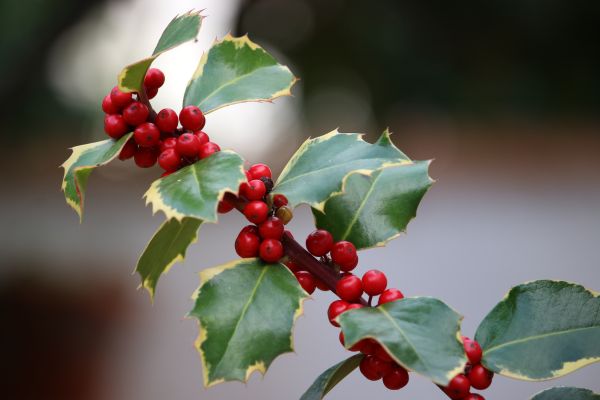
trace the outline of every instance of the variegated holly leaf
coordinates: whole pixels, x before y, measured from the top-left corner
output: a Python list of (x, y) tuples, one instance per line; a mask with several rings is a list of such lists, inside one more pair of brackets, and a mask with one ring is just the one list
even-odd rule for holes
[(154, 297), (156, 285), (158, 280), (161, 275), (167, 273), (173, 264), (184, 259), (186, 251), (188, 246), (196, 241), (197, 237), (197, 232), (203, 221), (195, 218), (183, 218), (182, 220), (172, 219), (165, 221), (159, 228), (140, 257), (137, 264), (136, 271), (140, 274), (142, 281), (142, 286), (147, 289), (152, 299)]
[(117, 140), (110, 139), (78, 146), (72, 148), (72, 155), (60, 166), (65, 169), (62, 185), (62, 189), (64, 193), (66, 201), (77, 213), (81, 221), (83, 214), (83, 209), (85, 193), (89, 177), (94, 168), (107, 164), (117, 156), (131, 135), (131, 132)]
[(217, 222), (217, 209), (218, 203), (223, 197), (226, 192), (237, 193), (239, 184), (246, 180), (243, 164), (243, 159), (233, 151), (225, 150), (216, 153), (163, 178), (156, 180), (145, 194), (146, 204), (152, 204), (153, 212), (163, 211), (168, 219), (175, 218), (179, 220), (185, 217), (191, 217), (208, 222)]
[(195, 39), (199, 31), (203, 17), (201, 16), (199, 11), (191, 11), (173, 19), (163, 32), (152, 55), (149, 57), (127, 66), (120, 73), (118, 79), (120, 91), (129, 92), (138, 92), (142, 91), (144, 78), (147, 71), (156, 58), (163, 53), (184, 43)]
[(321, 400), (341, 381), (358, 367), (364, 356), (361, 354), (357, 354), (339, 363), (328, 369), (320, 375), (310, 387), (302, 396), (299, 400)]
[(344, 335), (346, 348), (350, 348), (359, 341), (366, 338), (371, 338), (379, 342), (392, 358), (405, 368), (423, 375), (440, 385), (445, 386), (455, 376), (463, 371), (467, 361), (462, 344), (459, 340), (461, 316), (440, 300), (426, 297), (417, 297), (398, 300), (375, 307), (367, 307), (346, 312), (340, 315), (337, 319), (341, 326)]
[(360, 171), (352, 172), (343, 179), (341, 192), (334, 194), (326, 200), (323, 210), (313, 209), (317, 227), (329, 231), (336, 241), (345, 240), (352, 242), (358, 249), (362, 249), (376, 246), (382, 246), (388, 241), (396, 237), (405, 230), (410, 220), (415, 217), (418, 205), (433, 181), (428, 175), (429, 162), (421, 161), (416, 162), (395, 164), (370, 172)]
[(594, 393), (593, 391), (586, 389), (570, 387), (556, 387), (549, 389), (545, 390), (535, 395), (531, 400), (600, 400), (600, 394)]
[(278, 355), (293, 351), (292, 329), (296, 318), (302, 314), (302, 302), (308, 295), (300, 286), (291, 272), (281, 264), (267, 264), (258, 259), (241, 259), (228, 264), (205, 270), (200, 273), (201, 284), (196, 294), (195, 305), (189, 315), (198, 319), (200, 324), (200, 334), (196, 342), (196, 346), (201, 355), (203, 365), (204, 385), (209, 386), (225, 381), (246, 381), (254, 371), (259, 371), (263, 374)]
[(336, 130), (325, 135), (305, 141), (292, 157), (278, 178), (272, 193), (284, 194), (288, 199), (290, 204), (295, 206), (301, 203), (306, 203), (318, 210), (323, 211), (326, 200), (333, 194), (340, 191), (343, 179), (349, 172), (358, 171), (369, 174), (373, 171), (388, 165), (411, 164), (411, 160), (392, 144), (390, 137), (390, 133), (386, 130), (375, 143), (371, 144), (364, 141), (361, 134), (349, 133), (340, 133)]
[(486, 368), (505, 376), (530, 381), (551, 379), (565, 375), (589, 364), (600, 361), (600, 295), (576, 284), (559, 281), (541, 280), (513, 287), (502, 301), (487, 315), (478, 328), (475, 336), (483, 350), (483, 363)]
[(225, 106), (241, 102), (256, 101), (270, 101), (278, 97), (289, 95), (292, 86), (297, 80), (286, 66), (281, 65), (261, 47), (249, 40), (247, 36), (235, 38), (228, 34), (223, 40), (215, 42), (209, 50), (202, 56), (196, 71), (187, 86), (184, 98), (184, 106), (196, 104), (205, 114)]

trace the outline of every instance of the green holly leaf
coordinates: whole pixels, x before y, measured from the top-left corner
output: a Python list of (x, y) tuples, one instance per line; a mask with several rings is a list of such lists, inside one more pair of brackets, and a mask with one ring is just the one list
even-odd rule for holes
[(228, 34), (222, 41), (216, 41), (208, 51), (203, 55), (195, 72), (186, 89), (184, 97), (184, 106), (196, 104), (205, 114), (225, 106), (241, 102), (256, 101), (270, 101), (278, 97), (291, 95), (290, 89), (297, 80), (287, 67), (279, 64), (274, 58), (258, 45), (249, 40), (247, 36), (235, 38)]
[(197, 232), (203, 221), (193, 218), (183, 218), (182, 220), (172, 219), (165, 221), (159, 228), (140, 257), (135, 271), (140, 274), (142, 281), (142, 286), (147, 289), (153, 299), (157, 282), (161, 275), (167, 273), (173, 264), (184, 259), (186, 250), (188, 246), (197, 240)]
[(237, 193), (239, 184), (246, 181), (242, 158), (233, 151), (225, 150), (216, 153), (163, 178), (156, 180), (150, 187), (144, 196), (147, 204), (152, 204), (153, 212), (163, 211), (168, 219), (175, 218), (179, 220), (185, 217), (192, 217), (208, 222), (217, 222), (217, 209), (218, 203), (223, 197), (226, 192)]
[(321, 400), (341, 381), (358, 367), (363, 358), (363, 354), (357, 354), (333, 366), (322, 373), (302, 396), (299, 400)]
[(348, 133), (340, 133), (336, 130), (322, 136), (305, 141), (292, 157), (278, 178), (274, 188), (274, 193), (284, 194), (293, 206), (303, 203), (307, 203), (317, 210), (323, 211), (325, 201), (334, 193), (340, 191), (343, 179), (349, 172), (360, 171), (368, 175), (373, 171), (388, 165), (411, 164), (411, 160), (392, 144), (389, 133), (387, 129), (373, 145), (362, 140), (362, 134)]
[(71, 156), (60, 166), (65, 169), (62, 185), (62, 190), (64, 193), (66, 201), (77, 213), (82, 221), (85, 192), (89, 177), (94, 168), (104, 165), (108, 163), (117, 157), (123, 147), (132, 134), (130, 133), (117, 140), (110, 139), (78, 146), (71, 148), (72, 152)]
[(267, 264), (258, 259), (240, 259), (228, 264), (205, 270), (200, 273), (201, 283), (196, 295), (195, 305), (189, 315), (198, 319), (200, 324), (200, 334), (196, 342), (196, 347), (200, 353), (203, 365), (204, 385), (209, 386), (225, 381), (247, 381), (252, 372), (259, 371), (264, 374), (271, 363), (278, 355), (293, 351), (292, 329), (296, 318), (303, 313), (302, 303), (308, 295), (300, 286), (291, 272), (282, 264)]
[(343, 180), (341, 192), (334, 194), (326, 200), (323, 211), (313, 209), (317, 227), (330, 231), (336, 241), (347, 240), (353, 243), (358, 249), (362, 249), (376, 246), (382, 246), (388, 241), (396, 237), (405, 230), (410, 220), (416, 216), (417, 208), (422, 198), (433, 182), (428, 175), (429, 162), (418, 161), (410, 163), (402, 163), (385, 167), (371, 172), (358, 171), (349, 173)]
[(156, 58), (165, 52), (184, 43), (195, 39), (199, 31), (203, 17), (199, 11), (192, 11), (174, 18), (163, 32), (151, 57), (149, 57), (127, 66), (119, 74), (118, 81), (120, 90), (127, 92), (141, 92), (145, 75), (147, 71)]
[(590, 390), (586, 389), (570, 387), (556, 387), (549, 389), (545, 390), (535, 395), (531, 400), (600, 400), (600, 394), (597, 394)]
[(440, 300), (426, 297), (417, 297), (398, 300), (375, 307), (367, 307), (342, 313), (337, 319), (341, 326), (345, 339), (346, 348), (350, 348), (359, 341), (366, 338), (371, 338), (379, 342), (395, 361), (404, 367), (427, 377), (436, 383), (445, 386), (455, 376), (463, 371), (466, 364), (466, 358), (460, 338), (460, 330), (461, 316)]
[(558, 281), (541, 280), (513, 287), (502, 301), (487, 315), (478, 328), (475, 336), (483, 350), (483, 363), (487, 368), (504, 376), (530, 381), (556, 378), (567, 374), (589, 364), (600, 361), (600, 299), (598, 294), (576, 284)]

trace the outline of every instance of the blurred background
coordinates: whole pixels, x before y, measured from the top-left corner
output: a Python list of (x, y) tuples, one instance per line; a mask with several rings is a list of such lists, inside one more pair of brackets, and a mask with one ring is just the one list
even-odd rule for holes
[[(233, 240), (244, 220), (238, 215), (227, 215), (216, 225), (203, 227), (185, 262), (177, 265), (159, 283), (154, 306), (132, 273), (138, 256), (163, 217), (153, 216), (140, 198), (151, 181), (160, 175), (158, 168), (142, 171), (130, 162), (116, 162), (95, 172), (89, 184), (84, 222), (81, 226), (60, 193), (61, 164), (69, 155), (67, 147), (103, 139), (101, 100), (114, 84), (121, 67), (149, 55), (164, 28), (174, 15), (194, 8), (207, 10), (199, 39), (161, 56), (155, 64), (166, 72), (167, 82), (153, 103), (155, 108), (178, 107), (186, 84), (203, 50), (217, 37), (246, 34), (273, 53), (301, 79), (291, 98), (277, 99), (274, 104), (241, 104), (210, 114), (206, 131), (222, 145), (241, 152), (250, 162), (267, 161), (277, 173), (304, 139), (334, 130), (367, 133), (370, 141), (389, 126), (396, 144), (414, 159), (434, 159), (431, 175), (438, 181), (425, 197), (407, 233), (384, 248), (363, 252), (359, 269), (381, 268), (405, 294), (437, 296), (464, 314), (464, 333), (471, 336), (484, 316), (512, 285), (539, 278), (566, 279), (600, 291), (600, 51), (600, 3), (585, 1), (466, 1), (461, 3), (384, 0), (363, 3), (355, 0), (205, 0), (187, 1), (131, 0), (0, 0), (0, 103), (3, 155), (0, 159), (3, 187), (0, 199), (0, 399), (33, 399), (295, 399), (327, 368), (347, 356), (324, 315), (333, 296), (317, 292), (296, 325), (296, 353), (278, 357), (264, 378), (254, 374), (247, 384), (231, 383), (204, 390), (200, 360), (193, 347), (198, 325), (184, 316), (192, 306), (191, 295), (198, 284), (197, 271), (235, 258)], [(444, 399), (443, 394), (428, 381), (414, 375), (406, 390), (393, 392), (354, 373), (330, 394), (330, 399)], [(524, 399), (553, 383), (527, 383), (496, 377), (487, 399)], [(600, 365), (594, 365), (555, 382), (600, 389)], [(291, 228), (299, 238), (312, 230), (309, 210), (299, 208)]]

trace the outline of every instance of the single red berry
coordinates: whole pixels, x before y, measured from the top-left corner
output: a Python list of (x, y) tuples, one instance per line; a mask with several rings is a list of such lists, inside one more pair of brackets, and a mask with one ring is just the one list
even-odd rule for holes
[(331, 234), (327, 231), (323, 229), (317, 229), (308, 235), (306, 242), (306, 247), (311, 254), (317, 257), (321, 257), (327, 254), (331, 249), (333, 245), (333, 238)]
[(221, 150), (219, 146), (215, 143), (213, 142), (208, 142), (200, 146), (199, 156), (202, 160)]
[(135, 142), (133, 138), (130, 138), (125, 144), (121, 150), (118, 157), (121, 160), (125, 160), (129, 159), (133, 157), (137, 148), (137, 144)]
[(400, 290), (393, 288), (389, 289), (386, 289), (380, 296), (378, 301), (378, 305), (381, 305), (387, 303), (404, 298), (404, 296)]
[(173, 172), (180, 168), (181, 162), (181, 158), (177, 151), (171, 148), (161, 152), (158, 158), (158, 162), (161, 168), (162, 168), (166, 171)]
[(363, 342), (360, 349), (361, 352), (366, 355), (375, 355), (375, 354), (377, 350), (380, 346), (375, 340), (371, 339), (364, 339), (360, 342)]
[(339, 241), (334, 244), (331, 250), (331, 255), (333, 262), (340, 266), (343, 271), (349, 271), (353, 269), (356, 265), (357, 261), (357, 255), (355, 246), (351, 242), (345, 241)]
[(284, 264), (293, 272), (303, 270), (297, 263), (290, 259)]
[(342, 331), (340, 331), (339, 334), (339, 340), (342, 346), (345, 347), (345, 342), (344, 335)]
[(145, 87), (146, 94), (148, 98), (148, 99), (152, 99), (157, 95), (159, 88), (151, 88)]
[(106, 115), (104, 119), (104, 130), (110, 137), (114, 139), (118, 139), (128, 132), (129, 128), (127, 124), (124, 120), (122, 116), (117, 114), (112, 115)]
[(477, 364), (471, 368), (467, 376), (470, 383), (472, 387), (479, 390), (483, 390), (488, 388), (491, 384), (493, 379), (494, 373), (484, 368), (481, 364)]
[(253, 179), (247, 183), (243, 183), (240, 186), (240, 193), (249, 200), (259, 200), (263, 198), (266, 193), (266, 189), (265, 185), (261, 180)]
[(459, 374), (452, 379), (446, 388), (444, 388), (444, 392), (453, 400), (458, 400), (462, 399), (468, 395), (470, 390), (470, 384), (468, 380), (464, 374)]
[(393, 370), (393, 365), (390, 363), (380, 359), (376, 356), (374, 356), (377, 361), (376, 364), (377, 370), (380, 376), (383, 377), (389, 373)]
[(263, 177), (265, 177), (272, 178), (272, 174), (270, 169), (266, 164), (262, 164), (258, 163), (260, 164), (255, 164), (250, 167), (249, 171), (248, 171), (252, 178), (253, 179), (259, 179)]
[(247, 219), (251, 222), (257, 224), (264, 222), (267, 218), (269, 210), (267, 204), (262, 201), (249, 201), (245, 206), (243, 212)]
[(463, 399), (464, 400), (484, 400), (486, 399), (482, 396), (478, 394), (469, 394), (468, 396)]
[(346, 310), (347, 311), (354, 309), (359, 309), (365, 307), (361, 304), (357, 303), (353, 303), (349, 305)]
[(307, 271), (298, 271), (293, 273), (296, 277), (301, 286), (306, 292), (310, 294), (314, 293), (314, 292), (316, 288), (315, 278)]
[(378, 345), (377, 349), (375, 351), (374, 355), (380, 359), (384, 361), (391, 363), (395, 361), (393, 359), (381, 345)]
[(142, 168), (150, 168), (156, 163), (158, 155), (156, 150), (152, 148), (144, 147), (138, 147), (134, 155), (134, 160), (137, 165)]
[(134, 138), (137, 144), (142, 147), (152, 147), (158, 144), (160, 140), (160, 132), (156, 126), (153, 123), (147, 122), (136, 127), (134, 131)]
[(368, 379), (374, 381), (379, 380), (381, 377), (379, 370), (380, 364), (379, 360), (373, 356), (367, 355), (362, 359), (360, 363), (359, 368), (362, 374)]
[(283, 257), (283, 245), (279, 240), (275, 239), (266, 239), (261, 242), (259, 250), (259, 256), (263, 261), (272, 263), (277, 261)]
[(259, 252), (260, 240), (258, 236), (249, 232), (245, 232), (241, 231), (237, 237), (235, 243), (235, 248), (236, 252), (240, 257), (245, 258), (254, 257), (258, 256)]
[(255, 225), (247, 225), (241, 229), (240, 233), (251, 233), (258, 236), (259, 234), (258, 227)]
[[(358, 342), (353, 346), (348, 349), (349, 351), (356, 352), (360, 351), (362, 345), (364, 341), (365, 340), (362, 340)], [(341, 344), (345, 347), (345, 340), (344, 335), (342, 331), (340, 331), (339, 338)]]
[(107, 114), (115, 114), (119, 112), (118, 108), (112, 104), (110, 93), (103, 98), (102, 105), (102, 110)]
[(163, 140), (159, 143), (159, 148), (161, 152), (162, 152), (168, 149), (174, 149), (176, 148), (177, 140), (176, 138), (171, 137)]
[(315, 277), (316, 285), (319, 290), (324, 291), (329, 291), (329, 289), (328, 285), (319, 279)]
[(273, 239), (280, 240), (283, 235), (284, 230), (284, 226), (282, 222), (276, 217), (269, 217), (266, 221), (262, 222), (259, 226), (259, 233), (261, 238), (266, 239)]
[(197, 156), (200, 148), (200, 144), (198, 138), (194, 134), (190, 133), (185, 133), (180, 136), (177, 139), (176, 149), (179, 154), (186, 157), (193, 157)]
[(232, 203), (227, 200), (223, 199), (218, 203), (218, 207), (217, 209), (218, 213), (224, 214), (230, 212), (232, 209), (233, 211), (234, 206)]
[(357, 277), (353, 275), (349, 275), (342, 278), (337, 282), (336, 287), (336, 293), (341, 299), (346, 301), (351, 302), (358, 300), (361, 296), (363, 292), (362, 288), (362, 284), (361, 280)]
[(144, 85), (148, 88), (160, 88), (164, 84), (165, 80), (165, 76), (163, 72), (159, 69), (155, 68), (150, 68), (146, 73), (144, 80)]
[(202, 145), (209, 142), (210, 140), (209, 136), (204, 132), (200, 130), (196, 131), (195, 130), (194, 134), (199, 140), (200, 144)]
[(376, 296), (382, 294), (385, 289), (387, 285), (387, 279), (384, 273), (378, 270), (369, 270), (363, 275), (362, 279), (363, 289), (368, 295), (372, 296)]
[(144, 104), (138, 101), (134, 101), (127, 105), (122, 112), (123, 117), (128, 124), (133, 126), (137, 126), (141, 124), (146, 121), (149, 115), (149, 111), (148, 107)]
[(277, 194), (273, 196), (273, 205), (277, 208), (288, 205), (288, 200), (284, 195), (280, 194)]
[(474, 365), (481, 363), (482, 354), (482, 350), (478, 342), (467, 337), (463, 337), (463, 346), (470, 363)]
[(177, 129), (178, 121), (178, 117), (175, 111), (169, 108), (165, 108), (158, 113), (156, 118), (154, 122), (161, 132), (172, 133)]
[(119, 90), (118, 86), (115, 86), (111, 91), (110, 95), (112, 104), (115, 107), (119, 110), (123, 109), (125, 107), (133, 101), (132, 93), (125, 93)]
[(204, 127), (205, 123), (205, 117), (201, 110), (196, 106), (192, 105), (188, 105), (182, 109), (179, 115), (179, 119), (182, 126), (186, 129), (191, 131), (195, 131), (200, 130)]
[(389, 372), (383, 376), (383, 382), (386, 388), (393, 390), (398, 390), (406, 386), (409, 380), (409, 374), (404, 368), (400, 367), (395, 367)]
[(334, 319), (346, 310), (350, 304), (343, 300), (336, 300), (331, 303), (328, 309), (327, 315), (330, 322), (333, 326), (339, 327), (339, 324)]

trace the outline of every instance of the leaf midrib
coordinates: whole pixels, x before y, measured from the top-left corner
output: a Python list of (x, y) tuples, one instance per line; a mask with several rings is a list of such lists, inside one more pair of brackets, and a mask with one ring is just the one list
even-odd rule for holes
[(342, 234), (341, 240), (345, 240), (348, 236), (353, 227), (358, 220), (358, 218), (368, 199), (370, 197), (374, 190), (376, 183), (380, 177), (382, 173), (380, 172), (373, 180), (371, 185), (369, 189), (363, 199), (355, 214), (343, 235)]
[(484, 354), (488, 354), (492, 353), (497, 350), (505, 347), (530, 341), (536, 340), (568, 333), (572, 333), (589, 329), (600, 329), (600, 326), (591, 326), (589, 327), (584, 327), (572, 329), (562, 330), (554, 332), (536, 335), (525, 337), (527, 338), (518, 339), (506, 342), (501, 344), (497, 346), (492, 347), (486, 350), (484, 350)]

